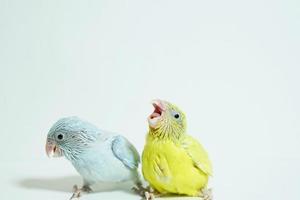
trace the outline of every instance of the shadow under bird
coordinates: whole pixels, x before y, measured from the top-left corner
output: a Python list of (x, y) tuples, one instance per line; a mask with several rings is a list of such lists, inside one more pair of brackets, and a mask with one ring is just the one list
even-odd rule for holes
[(140, 178), (138, 170), (138, 166), (140, 162), (140, 158), (138, 153), (134, 146), (124, 137), (120, 135), (106, 131), (101, 130), (92, 124), (82, 120), (77, 117), (67, 117), (59, 120), (52, 126), (48, 133), (46, 145), (46, 152), (49, 157), (59, 157), (63, 156), (68, 159), (83, 178), (83, 185), (80, 189), (74, 184), (74, 192), (71, 198), (79, 198), (82, 192), (92, 192), (91, 186), (92, 186), (98, 183), (132, 181), (135, 187), (140, 188), (141, 186)]

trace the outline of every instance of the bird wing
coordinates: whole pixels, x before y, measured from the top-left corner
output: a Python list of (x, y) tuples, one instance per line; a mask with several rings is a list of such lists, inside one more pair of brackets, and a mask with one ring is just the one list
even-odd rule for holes
[(183, 140), (181, 144), (182, 144), (182, 146), (198, 168), (204, 173), (208, 175), (212, 176), (212, 165), (210, 161), (207, 153), (202, 146), (197, 140), (192, 137), (187, 135)]
[(114, 154), (125, 166), (131, 169), (135, 169), (139, 167), (138, 166), (140, 162), (140, 158), (139, 154), (133, 145), (124, 137), (120, 135), (119, 135), (115, 137), (112, 142), (112, 147), (111, 147)]

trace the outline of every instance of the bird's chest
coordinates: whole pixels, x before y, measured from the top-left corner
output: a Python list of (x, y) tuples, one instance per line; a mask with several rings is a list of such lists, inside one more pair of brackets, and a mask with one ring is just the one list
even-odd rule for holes
[(142, 159), (143, 163), (142, 168), (143, 174), (146, 180), (157, 190), (162, 193), (175, 193), (188, 194), (191, 187), (193, 193), (199, 188), (201, 183), (199, 181), (201, 177), (199, 171), (195, 167), (192, 160), (183, 148), (176, 144), (171, 142), (158, 142), (156, 143), (150, 143), (146, 145), (144, 150)]
[(97, 148), (90, 149), (82, 154), (79, 159), (72, 163), (76, 169), (81, 175), (85, 181), (91, 184), (101, 181), (119, 181), (125, 178), (124, 176), (128, 175), (128, 170), (125, 169), (123, 164), (114, 156), (110, 148), (104, 148), (106, 147), (101, 148), (97, 147)]
[(200, 189), (200, 188), (204, 187), (207, 182), (207, 176), (200, 172), (187, 152), (180, 144), (173, 143), (172, 141), (168, 142), (157, 141), (149, 141), (145, 146), (142, 159), (143, 163), (142, 168), (143, 174), (145, 178), (150, 184), (155, 189), (162, 193), (169, 193), (184, 194), (192, 196), (197, 195)]
[(166, 182), (174, 180), (174, 175), (176, 175), (186, 168), (186, 166), (192, 162), (190, 158), (186, 153), (184, 149), (180, 147), (181, 146), (171, 141), (166, 141), (164, 142), (154, 142), (146, 145), (143, 154), (143, 172), (146, 177), (152, 180)]

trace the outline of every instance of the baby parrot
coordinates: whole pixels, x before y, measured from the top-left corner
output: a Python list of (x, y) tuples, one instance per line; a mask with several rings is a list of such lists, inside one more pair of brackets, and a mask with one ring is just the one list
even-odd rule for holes
[(138, 167), (140, 160), (138, 152), (135, 148), (127, 139), (120, 135), (101, 130), (91, 124), (76, 117), (68, 117), (58, 120), (51, 128), (47, 137), (46, 148), (46, 152), (49, 157), (57, 157), (64, 156), (70, 161), (82, 177), (83, 179), (83, 188), (78, 188), (75, 184), (74, 189), (74, 195), (70, 198), (79, 198), (81, 192), (91, 192), (91, 186), (100, 182), (119, 182), (132, 180), (138, 188), (141, 186), (140, 177), (138, 171)]
[(154, 189), (154, 193), (146, 193), (145, 195), (147, 199), (152, 199), (156, 194), (159, 196), (165, 194), (175, 194), (193, 196), (200, 196), (206, 199), (211, 199), (211, 191), (205, 187), (207, 187), (208, 180), (212, 173), (212, 166), (207, 153), (198, 141), (186, 133), (186, 119), (185, 114), (174, 105), (166, 101), (160, 100), (153, 100), (154, 112), (148, 117), (149, 129), (142, 157), (142, 171), (145, 179), (149, 182), (150, 186)]

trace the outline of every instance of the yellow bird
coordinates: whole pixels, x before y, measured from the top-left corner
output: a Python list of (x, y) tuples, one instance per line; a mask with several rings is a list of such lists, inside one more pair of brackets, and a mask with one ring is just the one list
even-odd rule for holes
[(211, 199), (211, 192), (207, 188), (208, 179), (212, 174), (212, 166), (207, 153), (198, 141), (186, 133), (186, 119), (185, 114), (174, 105), (166, 101), (160, 100), (153, 100), (154, 112), (148, 117), (149, 129), (142, 157), (142, 171), (145, 178), (156, 193), (149, 193), (145, 194), (147, 199), (152, 199), (155, 195), (174, 194), (193, 196), (200, 196), (206, 199)]

